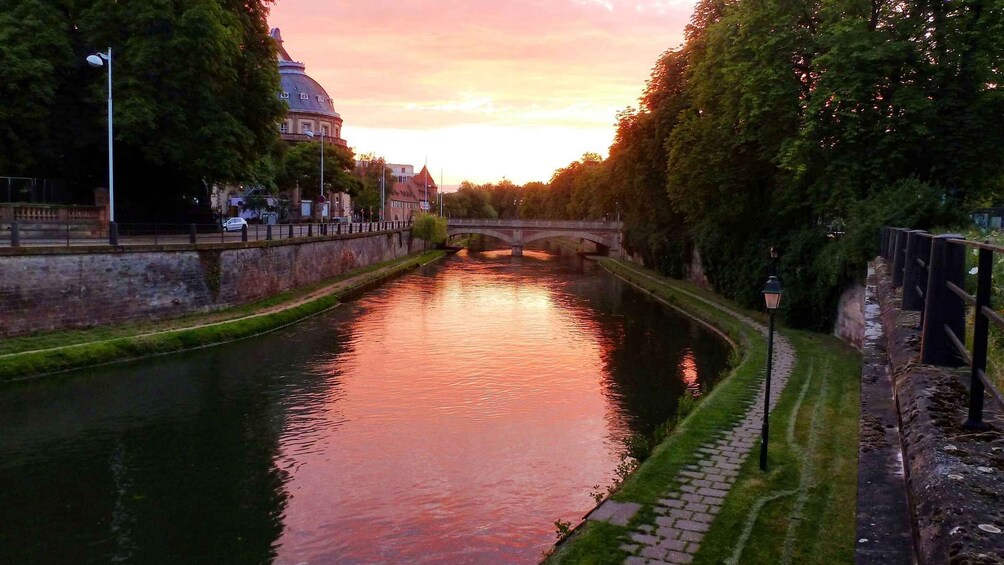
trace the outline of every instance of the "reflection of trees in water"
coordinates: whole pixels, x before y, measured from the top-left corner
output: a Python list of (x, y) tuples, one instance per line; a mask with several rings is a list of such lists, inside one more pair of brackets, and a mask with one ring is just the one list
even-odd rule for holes
[[(274, 559), (287, 503), (287, 471), (275, 465), (280, 456), (278, 443), (291, 407), (282, 398), (297, 397), (297, 418), (303, 418), (320, 409), (332, 386), (330, 379), (311, 376), (283, 377), (292, 372), (275, 366), (273, 351), (280, 347), (292, 358), (303, 358), (320, 347), (332, 348), (331, 333), (300, 334), (292, 338), (273, 333), (268, 341), (256, 340), (106, 369), (95, 376), (79, 374), (59, 383), (39, 383), (0, 392), (0, 426), (6, 430), (0, 440), (4, 460), (0, 465), (0, 507), (0, 555), (12, 563), (154, 562), (263, 563)], [(262, 375), (278, 375), (282, 386)]]
[(686, 390), (707, 392), (726, 363), (728, 350), (720, 338), (698, 324), (647, 297), (613, 277), (603, 277), (607, 290), (599, 294), (604, 304), (599, 308), (601, 324), (605, 386), (608, 396), (624, 416), (631, 434), (649, 435), (656, 427), (675, 415), (678, 399)]

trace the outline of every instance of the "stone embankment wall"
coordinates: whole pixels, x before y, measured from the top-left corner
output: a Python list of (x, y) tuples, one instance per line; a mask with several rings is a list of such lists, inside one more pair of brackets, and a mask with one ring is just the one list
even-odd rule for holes
[(406, 255), (412, 250), (410, 230), (280, 241), (216, 244), (73, 248), (0, 249), (0, 335), (5, 337), (58, 329), (77, 328), (139, 320), (155, 320), (235, 306), (340, 275), (352, 270)]
[[(902, 288), (893, 288), (891, 269), (884, 260), (876, 260), (873, 264), (874, 276), (870, 278), (875, 297), (865, 306), (870, 313), (865, 336), (880, 355), (864, 367), (862, 392), (863, 402), (871, 382), (886, 379), (894, 396), (884, 392), (872, 395), (872, 405), (862, 402), (861, 435), (861, 458), (880, 448), (879, 440), (891, 430), (892, 422), (883, 425), (875, 410), (883, 401), (898, 411), (901, 456), (884, 464), (885, 474), (905, 480), (910, 500), (917, 558), (913, 561), (921, 563), (1001, 563), (1004, 559), (1004, 514), (1000, 502), (1004, 497), (1004, 436), (1001, 425), (1004, 420), (1004, 408), (987, 394), (983, 418), (991, 425), (987, 431), (966, 431), (962, 425), (967, 416), (969, 370), (920, 364), (920, 312), (902, 311)], [(907, 561), (891, 559), (864, 560), (859, 550), (857, 563), (894, 563)], [(859, 477), (859, 509), (870, 496)], [(870, 516), (867, 522), (873, 525), (891, 520), (888, 514)], [(868, 539), (871, 547), (882, 541), (859, 530), (858, 539)], [(877, 366), (877, 361), (885, 361), (885, 366)], [(879, 498), (871, 495), (870, 503)]]

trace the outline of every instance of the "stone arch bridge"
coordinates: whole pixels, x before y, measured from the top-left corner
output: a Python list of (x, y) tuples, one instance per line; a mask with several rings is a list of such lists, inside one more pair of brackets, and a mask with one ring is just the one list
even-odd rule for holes
[(510, 245), (514, 256), (521, 256), (524, 246), (533, 242), (550, 238), (578, 238), (594, 242), (602, 253), (617, 257), (622, 257), (622, 222), (604, 221), (521, 220), (515, 219), (451, 219), (447, 221), (448, 237), (470, 234), (478, 234), (497, 238)]

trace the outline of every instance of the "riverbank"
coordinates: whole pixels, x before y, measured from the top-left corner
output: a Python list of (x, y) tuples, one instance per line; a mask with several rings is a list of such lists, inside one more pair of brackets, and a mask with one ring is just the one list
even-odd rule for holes
[(447, 252), (437, 250), (380, 263), (325, 281), (241, 306), (200, 315), (193, 315), (163, 321), (54, 332), (3, 340), (0, 344), (0, 382), (30, 378), (80, 368), (215, 345), (270, 332), (300, 321), (335, 307), (344, 299), (414, 268), (442, 258)]
[[(758, 449), (758, 405), (762, 405), (766, 349), (762, 314), (744, 312), (711, 293), (685, 283), (664, 278), (628, 263), (602, 258), (601, 266), (668, 304), (719, 328), (736, 345), (738, 359), (730, 376), (718, 384), (599, 509), (549, 556), (547, 563), (646, 563), (648, 559), (680, 563), (848, 563), (853, 561), (857, 459), (859, 355), (837, 339), (821, 335), (783, 329), (777, 337), (774, 380), (776, 404), (771, 413), (771, 437), (768, 473), (759, 470), (757, 457), (748, 454)], [(779, 391), (783, 376), (790, 385)]]

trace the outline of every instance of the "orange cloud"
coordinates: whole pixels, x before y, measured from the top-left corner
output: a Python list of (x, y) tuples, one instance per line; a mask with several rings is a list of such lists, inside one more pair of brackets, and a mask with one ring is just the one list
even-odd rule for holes
[[(589, 150), (603, 154), (613, 138), (616, 111), (635, 103), (660, 52), (682, 43), (682, 31), (693, 8), (693, 0), (469, 0), (451, 3), (433, 0), (392, 0), (352, 1), (280, 0), (271, 12), (270, 25), (281, 28), (289, 54), (307, 64), (307, 72), (325, 86), (345, 121), (344, 135), (359, 152), (374, 152), (396, 162), (421, 164), (427, 154), (431, 168), (437, 162), (446, 171), (447, 185), (467, 179), (483, 183), (506, 176), (516, 182), (548, 179), (553, 171)], [(471, 144), (496, 157), (492, 159), (472, 159)]]

